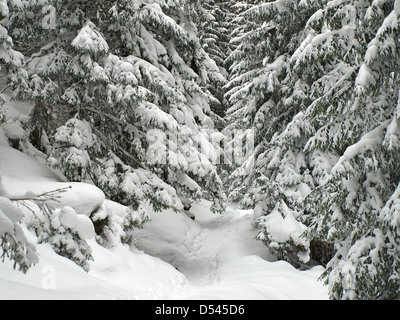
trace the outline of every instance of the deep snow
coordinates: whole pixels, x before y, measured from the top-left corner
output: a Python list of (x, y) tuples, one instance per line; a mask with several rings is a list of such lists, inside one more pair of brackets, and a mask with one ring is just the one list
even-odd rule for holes
[[(210, 202), (202, 201), (192, 206), (191, 212), (195, 217), (195, 222), (185, 213), (163, 212), (150, 214), (151, 221), (145, 224), (144, 229), (134, 231), (134, 240), (131, 248), (116, 241), (111, 249), (100, 246), (95, 239), (87, 240), (92, 249), (94, 260), (90, 262), (90, 269), (88, 273), (71, 261), (56, 254), (49, 244), (36, 244), (40, 262), (31, 268), (26, 275), (14, 269), (11, 261), (0, 262), (0, 299), (153, 299), (199, 299), (203, 300), (224, 299), (228, 300), (285, 299), (328, 299), (328, 290), (318, 278), (324, 270), (320, 266), (307, 271), (298, 271), (286, 262), (276, 261), (261, 242), (255, 240), (256, 232), (250, 224), (257, 218), (253, 210), (238, 210), (231, 205), (223, 216), (210, 213)], [(47, 168), (36, 159), (8, 146), (6, 136), (20, 138), (25, 135), (18, 122), (26, 117), (29, 106), (9, 101), (8, 94), (5, 108), (9, 118), (13, 120), (11, 124), (0, 128), (0, 176), (8, 196), (19, 197), (32, 193), (39, 194), (43, 192), (70, 186), (69, 190), (61, 195), (60, 203), (52, 203), (60, 209), (66, 206), (73, 208), (77, 214), (87, 216), (96, 209), (105, 208), (116, 215), (122, 210), (122, 206), (105, 199), (103, 192), (90, 184), (66, 182), (65, 178)], [(36, 243), (37, 237), (22, 225), (29, 240)], [(65, 210), (65, 224), (74, 223), (75, 215), (69, 216)]]
[(217, 216), (209, 212), (210, 203), (203, 201), (192, 207), (191, 211), (196, 217), (195, 221), (190, 220), (187, 216), (168, 212), (152, 215), (152, 221), (147, 224), (144, 229), (137, 232), (137, 239), (136, 246), (147, 253), (161, 258), (175, 267), (184, 274), (190, 284), (191, 290), (182, 297), (188, 299), (232, 299), (236, 300), (281, 299), (327, 299), (327, 290), (317, 279), (323, 271), (323, 267), (317, 267), (307, 271), (298, 271), (289, 264), (282, 261), (276, 261), (261, 242), (255, 240), (256, 231), (251, 227), (254, 217), (254, 210), (238, 210), (230, 207), (224, 215)]
[[(261, 242), (254, 240), (256, 231), (250, 226), (255, 217), (252, 210), (238, 210), (232, 207), (223, 215), (213, 215), (209, 209), (210, 203), (205, 200), (194, 205), (191, 210), (197, 219), (193, 221), (186, 213), (176, 213), (169, 211), (151, 214), (151, 219), (142, 230), (137, 230), (134, 235), (134, 247), (118, 244), (111, 248), (105, 248), (97, 244), (94, 239), (88, 240), (93, 252), (94, 261), (90, 263), (92, 269), (87, 273), (68, 259), (59, 256), (46, 244), (37, 245), (40, 262), (29, 270), (26, 275), (13, 269), (10, 260), (0, 264), (0, 299), (206, 299), (328, 299), (327, 288), (317, 279), (323, 270), (320, 266), (308, 271), (298, 271), (285, 262), (275, 261)], [(10, 193), (23, 194), (29, 191), (48, 190), (52, 188), (71, 184), (61, 181), (54, 173), (31, 158), (18, 151), (5, 146), (0, 146), (0, 169), (2, 173), (4, 186)], [(78, 212), (85, 212), (105, 201), (100, 190), (88, 184), (77, 184), (62, 198), (62, 204), (76, 207)], [(36, 241), (36, 237), (27, 230), (30, 241)]]

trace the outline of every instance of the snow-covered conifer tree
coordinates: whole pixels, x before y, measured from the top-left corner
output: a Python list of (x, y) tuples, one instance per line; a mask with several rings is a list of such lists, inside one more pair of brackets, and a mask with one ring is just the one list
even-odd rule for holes
[[(259, 236), (278, 257), (289, 260), (296, 266), (302, 266), (309, 261), (309, 242), (300, 237), (306, 228), (298, 218), (302, 213), (302, 200), (313, 189), (314, 182), (308, 168), (308, 160), (303, 150), (310, 132), (311, 128), (305, 124), (303, 112), (311, 101), (309, 93), (310, 87), (306, 77), (301, 73), (297, 74), (292, 71), (292, 56), (306, 35), (304, 30), (308, 19), (322, 6), (320, 1), (273, 1), (257, 4), (248, 4), (247, 9), (237, 17), (241, 26), (236, 29), (232, 41), (238, 45), (229, 58), (233, 60), (231, 81), (227, 84), (229, 90), (227, 95), (232, 105), (228, 112), (229, 125), (227, 130), (243, 133), (234, 135), (231, 144), (245, 145), (240, 139), (246, 141), (253, 134), (255, 145), (254, 153), (249, 155), (244, 164), (234, 171), (230, 178), (231, 183), (230, 198), (235, 201), (239, 201), (243, 207), (257, 207), (260, 218), (257, 224), (261, 229)], [(283, 224), (282, 230), (276, 230), (275, 224)]]
[[(205, 1), (191, 1), (193, 9), (191, 10), (193, 18), (192, 19), (197, 26), (200, 42), (204, 49), (216, 64), (225, 78), (228, 79), (230, 75), (229, 68), (230, 67), (228, 57), (232, 51), (233, 46), (230, 42), (230, 37), (235, 25), (233, 22), (236, 15), (235, 10), (235, 1), (213, 0)], [(224, 117), (227, 109), (228, 103), (224, 96), (226, 92), (224, 85), (227, 83), (219, 81), (210, 84), (209, 89), (218, 100), (218, 104), (212, 104), (211, 109), (216, 112), (219, 116)], [(220, 127), (224, 127), (224, 121), (221, 121)]]
[(398, 149), (399, 133), (398, 127), (399, 111), (399, 77), (396, 71), (399, 67), (399, 31), (400, 1), (349, 1), (345, 2), (329, 1), (326, 6), (315, 14), (309, 22), (309, 35), (299, 49), (297, 62), (307, 68), (325, 67), (325, 75), (313, 84), (312, 91), (316, 98), (306, 111), (306, 118), (315, 124), (315, 132), (306, 147), (307, 152), (316, 152), (321, 156), (313, 162), (313, 171), (325, 173), (324, 178), (306, 200), (309, 229), (308, 236), (326, 240), (335, 244), (336, 254), (327, 266), (326, 276), (332, 298), (351, 299), (394, 299), (399, 297), (399, 265), (398, 186), (400, 178), (398, 168), (399, 158)]
[(200, 36), (200, 40), (205, 50), (213, 61), (220, 67), (223, 73), (227, 78), (229, 75), (229, 67), (227, 64), (227, 58), (232, 51), (232, 44), (230, 44), (230, 35), (233, 29), (234, 25), (233, 21), (235, 17), (234, 10), (235, 1), (213, 0), (208, 0), (193, 4), (197, 6), (198, 10), (193, 10), (197, 15), (195, 22), (198, 26)]
[[(21, 53), (14, 49), (13, 44), (13, 40), (8, 31), (9, 21), (9, 16), (15, 11), (19, 11), (22, 7), (22, 3), (11, 1), (1, 0), (0, 3), (0, 70), (4, 76), (3, 81), (3, 86), (9, 84), (10, 78), (14, 79), (16, 85), (21, 85), (15, 79), (16, 75), (22, 82), (24, 79), (24, 69), (22, 68), (23, 56)], [(6, 116), (2, 107), (4, 100), (1, 96), (0, 99), (0, 124), (6, 122)]]
[(0, 243), (1, 257), (3, 261), (6, 257), (14, 262), (14, 268), (18, 267), (19, 270), (26, 273), (30, 267), (38, 262), (39, 258), (34, 244), (29, 241), (26, 237), (23, 229), (20, 224), (24, 216), (20, 209), (9, 199), (9, 196), (2, 183), (1, 174), (0, 176)]
[(232, 129), (245, 131), (252, 127), (255, 136), (256, 146), (255, 152), (244, 165), (232, 174), (231, 198), (240, 201), (242, 206), (257, 207), (261, 215), (258, 224), (262, 229), (259, 238), (281, 257), (298, 266), (309, 259), (308, 255), (322, 263), (328, 262), (326, 276), (332, 298), (369, 299), (390, 299), (398, 297), (398, 199), (399, 83), (397, 72), (399, 60), (398, 42), (400, 1), (273, 1), (252, 6), (239, 17), (246, 21), (236, 32), (238, 46), (231, 56), (234, 60), (228, 95), (232, 104), (229, 114)]
[(214, 132), (214, 115), (209, 106), (216, 100), (207, 89), (210, 81), (224, 81), (218, 68), (201, 47), (184, 1), (92, 1), (85, 3), (78, 1), (52, 1), (46, 3), (52, 6), (55, 17), (52, 25), (41, 26), (43, 6), (32, 4), (20, 15), (13, 18), (13, 25), (20, 49), (27, 57), (26, 67), (29, 74), (28, 88), (20, 88), (19, 96), (34, 102), (30, 125), (31, 138), (37, 147), (50, 154), (49, 162), (63, 171), (66, 176), (75, 181), (90, 180), (102, 188), (109, 198), (137, 208), (143, 201), (149, 200), (155, 209), (169, 208), (182, 209), (180, 197), (193, 200), (205, 196), (214, 201), (216, 211), (222, 211), (224, 192), (214, 164), (221, 150), (215, 148), (209, 141)]
[[(327, 276), (333, 298), (397, 298), (398, 244), (396, 200), (399, 177), (396, 167), (398, 162), (398, 132), (397, 128), (399, 92), (397, 74), (393, 71), (398, 68), (398, 1), (352, 1), (345, 2), (328, 1), (318, 3), (302, 18), (300, 7), (306, 8), (306, 2), (299, 2), (296, 10), (300, 21), (298, 37), (293, 36), (285, 49), (280, 48), (279, 41), (274, 41), (271, 52), (259, 56), (276, 57), (272, 66), (263, 61), (276, 78), (265, 72), (259, 82), (253, 82), (255, 66), (246, 67), (258, 59), (241, 60), (237, 68), (245, 68), (234, 81), (241, 81), (248, 86), (234, 86), (230, 97), (238, 97), (230, 112), (232, 118), (237, 114), (233, 126), (248, 128), (261, 119), (256, 136), (257, 147), (252, 168), (242, 179), (242, 169), (233, 175), (236, 181), (232, 196), (250, 207), (258, 204), (264, 214), (258, 222), (263, 232), (258, 236), (280, 255), (298, 264), (291, 256), (303, 247), (310, 250), (312, 240), (325, 246), (327, 263), (335, 245), (336, 256), (328, 263)], [(284, 28), (274, 28), (273, 22), (283, 18), (291, 6), (288, 2), (275, 1), (254, 7), (243, 14), (271, 12), (271, 7), (279, 11), (274, 17), (264, 18), (264, 27), (269, 27), (265, 42), (257, 38), (261, 48), (268, 48), (269, 37)], [(247, 91), (252, 92), (255, 98), (267, 96), (269, 102), (259, 109), (261, 102), (242, 99), (248, 96)], [(256, 52), (254, 45), (240, 37), (242, 43), (239, 49), (246, 43), (250, 52)], [(283, 227), (278, 231), (275, 226), (280, 223)], [(273, 92), (280, 92), (274, 100)], [(286, 39), (278, 33), (277, 39)], [(275, 76), (282, 74), (282, 80)], [(255, 34), (250, 31), (244, 35)]]
[(43, 219), (44, 223), (41, 223), (40, 228), (41, 228), (38, 239), (38, 243), (47, 243), (51, 245), (56, 253), (69, 259), (81, 267), (87, 272), (90, 270), (89, 261), (93, 260), (91, 247), (88, 244), (86, 240), (94, 237), (95, 232), (93, 224), (89, 217), (77, 214), (73, 208), (69, 207), (65, 207), (60, 210), (52, 210), (51, 216), (46, 219)]
[[(9, 195), (2, 183), (2, 177), (0, 172), (0, 241), (1, 257), (3, 261), (6, 257), (14, 262), (14, 269), (18, 266), (19, 270), (26, 272), (34, 264), (38, 262), (38, 257), (34, 244), (28, 241), (20, 224), (23, 217), (21, 210), (9, 199)], [(8, 24), (9, 18), (13, 11), (17, 11), (21, 8), (22, 4), (18, 2), (12, 1), (0, 0), (0, 67), (5, 78), (1, 80), (8, 84), (9, 79), (16, 75), (23, 79), (23, 71), (22, 67), (23, 55), (13, 48), (13, 41), (8, 30)], [(7, 118), (2, 106), (5, 100), (0, 95), (0, 131), (1, 125), (7, 123)]]

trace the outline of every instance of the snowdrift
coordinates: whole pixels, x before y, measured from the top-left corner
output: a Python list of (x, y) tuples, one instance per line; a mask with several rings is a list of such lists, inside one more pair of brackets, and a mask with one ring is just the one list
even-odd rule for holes
[[(25, 274), (13, 269), (12, 263), (7, 260), (0, 264), (0, 299), (152, 299), (294, 299), (328, 299), (327, 288), (317, 280), (323, 269), (318, 267), (302, 273), (285, 262), (274, 262), (264, 245), (254, 239), (255, 233), (250, 224), (255, 219), (253, 210), (243, 211), (230, 207), (225, 215), (215, 215), (210, 212), (210, 203), (204, 200), (194, 205), (191, 210), (196, 219), (194, 222), (187, 214), (168, 211), (150, 214), (151, 221), (146, 224), (142, 230), (134, 231), (132, 247), (116, 242), (109, 248), (101, 247), (94, 238), (87, 240), (91, 248), (94, 261), (90, 261), (90, 271), (86, 272), (72, 261), (56, 254), (49, 244), (36, 244), (39, 257), (39, 263), (34, 266)], [(0, 145), (0, 170), (4, 187), (11, 197), (22, 197), (28, 194), (38, 194), (59, 188), (70, 187), (54, 205), (60, 208), (67, 206), (73, 208), (81, 215), (88, 215), (101, 207), (118, 216), (124, 207), (105, 199), (103, 192), (94, 186), (82, 183), (70, 183), (32, 158), (5, 145)], [(37, 237), (22, 225), (29, 240), (36, 243)]]

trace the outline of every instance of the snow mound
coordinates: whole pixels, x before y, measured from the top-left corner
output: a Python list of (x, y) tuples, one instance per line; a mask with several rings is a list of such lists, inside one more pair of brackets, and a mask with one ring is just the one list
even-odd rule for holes
[(47, 192), (58, 190), (64, 190), (57, 195), (57, 201), (50, 201), (50, 204), (56, 208), (61, 209), (66, 206), (72, 207), (77, 213), (89, 216), (101, 207), (105, 199), (104, 193), (98, 188), (92, 185), (83, 183), (63, 182), (63, 179), (50, 169), (44, 166), (38, 161), (19, 151), (5, 146), (0, 146), (0, 172), (2, 176), (2, 183), (9, 196), (14, 199), (38, 196)]
[(60, 210), (59, 219), (62, 225), (69, 228), (73, 231), (77, 232), (81, 239), (90, 239), (94, 238), (95, 232), (93, 224), (91, 220), (87, 216), (83, 215), (78, 215), (72, 207), (67, 206)]
[[(28, 240), (35, 244), (40, 261), (25, 274), (13, 269), (13, 263), (7, 260), (0, 264), (0, 299), (81, 299), (153, 299), (311, 299), (328, 299), (328, 291), (318, 279), (323, 270), (317, 267), (305, 272), (300, 272), (285, 262), (276, 262), (262, 243), (255, 240), (257, 231), (252, 229), (251, 224), (257, 218), (253, 210), (238, 210), (232, 207), (223, 215), (212, 214), (210, 209), (211, 203), (206, 201), (194, 203), (189, 214), (166, 211), (155, 213), (147, 207), (151, 220), (141, 229), (133, 232), (131, 246), (121, 243), (119, 235), (123, 236), (122, 224), (127, 215), (136, 214), (126, 207), (105, 199), (103, 192), (94, 186), (83, 183), (66, 183), (52, 171), (43, 166), (36, 160), (6, 146), (0, 146), (0, 171), (2, 175), (2, 195), (14, 198), (40, 195), (46, 192), (63, 189), (54, 205), (56, 209), (54, 222), (72, 230), (90, 246), (92, 259), (88, 273), (72, 261), (56, 254), (50, 243), (37, 244), (37, 237), (21, 224)], [(114, 237), (105, 248), (96, 242), (94, 227), (89, 216), (103, 220), (106, 216), (114, 227)], [(10, 200), (0, 197), (0, 234), (11, 231), (12, 222), (21, 218), (1, 209), (9, 208)]]

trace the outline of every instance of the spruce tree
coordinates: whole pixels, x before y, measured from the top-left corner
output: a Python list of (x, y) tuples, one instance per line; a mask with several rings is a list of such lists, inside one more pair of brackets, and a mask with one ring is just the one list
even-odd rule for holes
[(227, 59), (233, 50), (233, 46), (230, 42), (232, 32), (235, 26), (234, 19), (236, 15), (235, 10), (235, 1), (213, 0), (207, 0), (205, 1), (191, 1), (193, 8), (192, 12), (193, 18), (198, 30), (199, 38), (201, 45), (218, 67), (224, 77), (223, 81), (218, 81), (210, 84), (209, 91), (217, 98), (218, 102), (211, 105), (212, 110), (221, 117), (218, 126), (222, 129), (225, 124), (224, 117), (228, 108), (228, 102), (224, 96), (226, 92), (224, 86), (230, 75), (229, 69), (230, 67), (230, 61)]
[[(10, 199), (10, 195), (2, 183), (2, 176), (0, 171), (0, 248), (2, 262), (7, 258), (14, 262), (14, 268), (18, 268), (22, 272), (26, 273), (30, 267), (38, 262), (38, 255), (34, 244), (29, 241), (26, 237), (21, 222), (24, 216), (21, 210)], [(9, 19), (15, 12), (19, 12), (22, 8), (22, 4), (17, 2), (2, 0), (0, 2), (0, 66), (3, 77), (4, 84), (9, 85), (11, 80), (19, 78), (23, 82), (25, 74), (23, 67), (23, 55), (13, 48), (13, 40), (9, 32)], [(7, 116), (3, 108), (4, 98), (0, 94), (0, 137), (3, 133), (2, 126), (8, 124)], [(19, 82), (15, 81), (14, 85), (23, 85)]]
[[(234, 201), (239, 201), (242, 207), (255, 208), (260, 217), (256, 224), (260, 229), (259, 237), (280, 259), (284, 259), (301, 268), (309, 261), (309, 241), (301, 237), (306, 227), (300, 219), (303, 212), (302, 201), (315, 185), (309, 169), (308, 160), (303, 150), (312, 128), (304, 124), (304, 112), (311, 101), (310, 93), (310, 84), (302, 73), (295, 73), (292, 69), (292, 57), (301, 43), (306, 37), (305, 29), (307, 21), (323, 4), (319, 1), (273, 1), (246, 5), (246, 9), (237, 19), (241, 26), (235, 30), (233, 41), (238, 45), (229, 58), (233, 61), (231, 69), (232, 77), (227, 86), (229, 90), (227, 95), (232, 105), (228, 112), (229, 125), (227, 131), (234, 132), (231, 144), (246, 146), (246, 141), (254, 140), (255, 146), (254, 151), (239, 168), (234, 171), (230, 178), (230, 198)], [(276, 224), (283, 224), (282, 230), (277, 230)], [(247, 150), (241, 150), (244, 155)]]
[[(325, 275), (333, 299), (395, 299), (399, 297), (398, 262), (399, 255), (398, 210), (397, 201), (400, 176), (398, 171), (399, 155), (398, 150), (399, 132), (398, 128), (399, 82), (397, 70), (399, 66), (399, 27), (400, 1), (349, 1), (345, 3), (331, 1), (309, 21), (309, 36), (299, 52), (299, 64), (316, 65), (322, 62), (326, 67), (325, 76), (315, 83), (313, 90), (318, 98), (308, 107), (306, 118), (315, 124), (315, 133), (306, 146), (307, 152), (318, 152), (328, 163), (328, 173), (320, 184), (309, 196), (306, 201), (309, 228), (308, 236), (331, 242), (335, 245), (336, 254), (328, 264)], [(323, 167), (322, 162), (315, 161), (314, 170), (319, 171), (318, 167)]]
[[(256, 98), (244, 109), (239, 98), (231, 111), (234, 126), (248, 128), (260, 118), (259, 131), (255, 130), (256, 152), (242, 168), (233, 175), (234, 181), (233, 199), (241, 199), (242, 205), (257, 206), (261, 216), (258, 222), (261, 232), (259, 236), (278, 256), (299, 267), (317, 262), (327, 264), (325, 276), (332, 298), (357, 299), (392, 299), (398, 297), (398, 181), (398, 150), (399, 132), (397, 127), (399, 95), (397, 70), (399, 61), (398, 40), (400, 1), (349, 1), (345, 2), (322, 1), (311, 6), (301, 0), (297, 5), (299, 27), (297, 37), (293, 36), (288, 46), (283, 51), (276, 40), (268, 57), (278, 57), (275, 66), (283, 66), (285, 78), (272, 81), (270, 76), (259, 79), (260, 92), (270, 92), (270, 102), (259, 110)], [(248, 86), (239, 86), (231, 92), (241, 98), (250, 96), (247, 91), (258, 97), (252, 73), (257, 69), (251, 66), (237, 78)], [(241, 16), (254, 12), (269, 12), (283, 2), (276, 1), (254, 7)], [(266, 26), (273, 21), (283, 18), (286, 14), (275, 14), (281, 18), (267, 17), (264, 21)], [(240, 67), (244, 67), (258, 60), (241, 61)], [(256, 52), (254, 44), (247, 42), (250, 52)], [(262, 108), (267, 116), (255, 116)], [(273, 100), (274, 85), (279, 95)], [(308, 9), (301, 15), (301, 6)], [(279, 10), (289, 10), (290, 5)], [(280, 51), (289, 55), (281, 57)], [(280, 23), (278, 30), (285, 30)], [(285, 39), (281, 34), (277, 39)], [(263, 43), (259, 38), (255, 43)]]
[[(22, 7), (22, 4), (13, 2), (9, 3), (5, 0), (1, 0), (0, 3), (0, 69), (4, 78), (0, 79), (4, 82), (3, 85), (10, 85), (11, 79), (13, 79), (15, 85), (21, 85), (21, 83), (15, 80), (18, 78), (23, 81), (25, 74), (23, 67), (22, 69), (23, 59), (23, 55), (17, 50), (15, 50), (13, 40), (9, 33), (9, 21), (10, 15), (20, 11)], [(5, 123), (7, 119), (6, 115), (2, 107), (4, 103), (4, 98), (0, 95), (0, 124)]]
[(21, 225), (21, 222), (24, 216), (21, 210), (9, 198), (9, 196), (2, 183), (1, 174), (0, 177), (0, 248), (1, 254), (0, 256), (3, 262), (6, 258), (14, 262), (14, 267), (25, 273), (35, 264), (39, 262), (39, 257), (36, 251), (35, 245), (28, 240), (25, 235), (24, 230)]
[(62, 171), (72, 181), (91, 181), (103, 190), (109, 198), (130, 206), (136, 211), (144, 201), (149, 201), (157, 211), (164, 208), (182, 209), (181, 197), (192, 201), (203, 196), (214, 201), (214, 210), (222, 212), (224, 195), (222, 184), (215, 167), (220, 150), (211, 143), (214, 130), (215, 115), (209, 107), (216, 100), (207, 89), (208, 83), (222, 78), (219, 70), (202, 48), (188, 14), (190, 10), (185, 1), (97, 1), (85, 2), (76, 0), (62, 1), (53, 0), (48, 2), (56, 16), (55, 22), (44, 29), (40, 27), (44, 9), (41, 5), (30, 3), (24, 12), (12, 20), (19, 49), (27, 56), (26, 67), (29, 73), (28, 86), (19, 88), (19, 97), (32, 101), (34, 105), (29, 125), (31, 139), (37, 147), (49, 155), (49, 163)]

